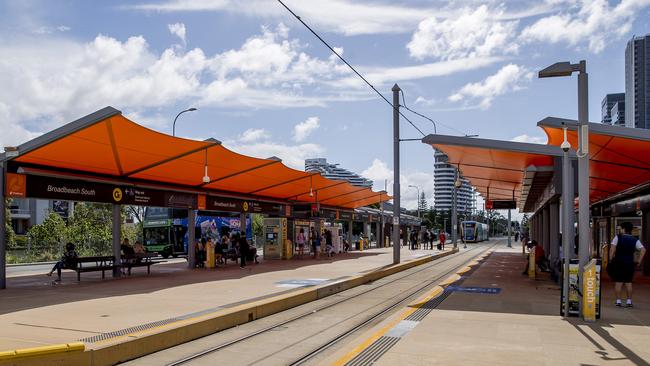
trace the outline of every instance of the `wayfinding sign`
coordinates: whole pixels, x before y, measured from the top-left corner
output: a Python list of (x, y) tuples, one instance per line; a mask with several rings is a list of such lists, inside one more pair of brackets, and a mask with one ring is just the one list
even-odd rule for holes
[(516, 201), (512, 200), (487, 200), (486, 203), (486, 209), (494, 210), (503, 209), (516, 209)]

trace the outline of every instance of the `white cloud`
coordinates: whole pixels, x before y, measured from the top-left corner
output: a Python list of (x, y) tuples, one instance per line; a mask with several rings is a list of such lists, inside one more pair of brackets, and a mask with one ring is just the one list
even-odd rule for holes
[(500, 69), (497, 73), (489, 76), (481, 82), (467, 84), (455, 93), (451, 95), (448, 99), (453, 102), (457, 102), (466, 99), (479, 99), (481, 108), (486, 109), (490, 107), (492, 102), (495, 97), (509, 92), (519, 90), (523, 88), (522, 84), (532, 78), (533, 74), (524, 67), (513, 64), (508, 64)]
[(270, 138), (270, 134), (267, 130), (263, 129), (254, 129), (250, 128), (243, 132), (239, 138), (239, 141), (244, 142), (254, 142), (260, 140), (264, 140)]
[(175, 23), (173, 24), (168, 24), (168, 28), (171, 34), (172, 34), (180, 38), (183, 43), (183, 45), (186, 45), (186, 28), (184, 23)]
[(288, 166), (298, 170), (304, 170), (304, 160), (311, 157), (323, 155), (325, 151), (323, 147), (317, 144), (311, 144), (311, 143), (295, 145), (288, 145), (280, 143), (268, 141), (249, 143), (234, 141), (224, 142), (225, 146), (239, 153), (260, 158), (268, 158), (274, 156), (278, 157)]
[(293, 139), (298, 142), (304, 141), (309, 135), (320, 127), (320, 122), (318, 117), (310, 117), (304, 121), (299, 123), (294, 126), (293, 135)]
[(650, 0), (623, 0), (615, 6), (610, 6), (608, 0), (582, 0), (577, 2), (576, 6), (571, 6), (566, 10), (540, 19), (523, 30), (520, 36), (520, 41), (528, 43), (539, 41), (554, 43), (566, 43), (572, 47), (587, 41), (590, 52), (598, 53), (602, 51), (608, 43), (620, 39), (630, 31), (632, 24), (638, 15), (643, 14), (640, 10), (650, 5)]
[[(418, 197), (417, 190), (408, 186), (411, 185), (418, 187), (420, 192), (424, 192), (428, 205), (433, 205), (434, 184), (433, 173), (429, 173), (420, 171), (407, 171), (400, 174), (401, 202), (401, 206), (410, 209), (417, 209)], [(362, 176), (374, 181), (373, 189), (377, 191), (384, 190), (385, 180), (387, 183), (387, 193), (393, 195), (393, 170), (389, 168), (387, 164), (379, 159), (374, 159), (371, 165), (361, 173)]]
[[(343, 0), (312, 0), (310, 1), (288, 1), (287, 5), (306, 21), (317, 28), (326, 29), (331, 32), (335, 32), (350, 35), (389, 33), (401, 33), (410, 31), (417, 22), (437, 12), (443, 14), (448, 12), (441, 9), (420, 9), (413, 7), (383, 4), (377, 1), (367, 2)], [(271, 16), (285, 18), (290, 15), (282, 6), (274, 1), (262, 0), (237, 1), (232, 0), (171, 0), (158, 3), (146, 3), (127, 7), (133, 9), (167, 12), (186, 11), (210, 11), (227, 12), (243, 15), (264, 18)]]
[(522, 134), (515, 137), (511, 139), (511, 141), (518, 142), (532, 143), (539, 144), (546, 144), (547, 142), (547, 138), (538, 136), (530, 136), (526, 134)]
[(504, 9), (490, 10), (487, 5), (482, 5), (477, 8), (465, 8), (455, 17), (446, 19), (436, 16), (428, 18), (419, 23), (418, 27), (407, 46), (411, 56), (420, 59), (427, 57), (445, 60), (449, 60), (461, 58), (486, 57), (498, 54), (500, 55), (517, 52), (518, 48), (517, 44), (513, 42), (515, 31), (518, 25), (518, 21), (502, 21), (498, 20), (504, 13)]
[(59, 26), (54, 27), (42, 26), (37, 28), (32, 31), (32, 33), (42, 35), (51, 34), (55, 32), (55, 31), (62, 32), (66, 32), (72, 29), (68, 26), (62, 25)]

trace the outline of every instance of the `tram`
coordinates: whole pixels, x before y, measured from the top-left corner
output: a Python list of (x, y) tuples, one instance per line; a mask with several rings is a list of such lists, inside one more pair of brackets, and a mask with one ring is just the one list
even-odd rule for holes
[(488, 225), (486, 224), (475, 221), (462, 221), (461, 224), (464, 242), (479, 242), (483, 241), (488, 240)]

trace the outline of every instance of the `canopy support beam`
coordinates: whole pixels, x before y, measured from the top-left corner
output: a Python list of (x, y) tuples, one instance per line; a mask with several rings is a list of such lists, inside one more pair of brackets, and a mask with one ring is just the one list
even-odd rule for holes
[(129, 177), (136, 174), (156, 167), (167, 163), (184, 157), (198, 152), (204, 150), (206, 150), (212, 147), (220, 145), (220, 143), (211, 142), (206, 145), (199, 147), (177, 155), (164, 159), (148, 165), (125, 173), (120, 176), (123, 177)]
[(341, 194), (325, 199), (321, 199), (320, 201), (321, 203), (323, 202), (337, 198), (343, 197), (352, 194), (357, 193), (368, 189), (365, 187), (360, 189), (359, 189), (349, 192)]
[(121, 206), (118, 204), (112, 204), (112, 248), (114, 260), (113, 277), (120, 277), (122, 272), (121, 261)]
[(296, 199), (301, 196), (309, 193), (313, 191), (315, 195), (317, 192), (321, 192), (324, 190), (337, 186), (348, 183), (347, 181), (343, 181), (330, 185), (318, 189), (314, 189), (299, 194), (286, 197), (282, 198), (286, 200), (292, 199)]
[(268, 186), (246, 193), (249, 194), (253, 194), (273, 188), (287, 184), (304, 179), (308, 178), (314, 175), (320, 174), (321, 173), (314, 172), (304, 176), (292, 179)]
[(252, 171), (266, 167), (275, 164), (282, 162), (278, 158), (277, 160), (273, 160), (269, 162), (266, 162), (257, 166), (253, 167), (224, 176), (217, 178), (214, 179), (207, 183), (203, 183), (197, 186), (199, 187), (203, 187), (214, 183), (220, 181), (234, 177), (243, 174), (248, 173)]
[(123, 174), (123, 170), (117, 147), (111, 121), (109, 118), (106, 122), (106, 127), (111, 147), (114, 159), (118, 173), (120, 176)]

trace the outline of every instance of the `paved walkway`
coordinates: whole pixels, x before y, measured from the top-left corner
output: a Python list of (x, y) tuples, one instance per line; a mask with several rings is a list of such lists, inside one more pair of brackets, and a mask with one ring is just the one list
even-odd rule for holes
[[(262, 261), (259, 265), (251, 264), (243, 271), (233, 262), (214, 270), (200, 269), (188, 270), (185, 263), (160, 264), (153, 266), (151, 275), (146, 276), (146, 268), (135, 268), (131, 277), (101, 280), (101, 273), (83, 273), (81, 282), (76, 282), (76, 272), (65, 271), (61, 285), (52, 285), (52, 279), (43, 275), (9, 277), (8, 289), (0, 291), (0, 350), (30, 347), (56, 343), (64, 343), (140, 325), (235, 304), (290, 291), (304, 285), (317, 284), (369, 271), (390, 264), (392, 260), (392, 247), (342, 254), (333, 258)], [(401, 254), (403, 262), (438, 251), (422, 250), (413, 251), (403, 248)]]
[(387, 320), (372, 330), (349, 342), (348, 346), (322, 364), (332, 364), (356, 347), (388, 325), (390, 329), (385, 335), (400, 337), (396, 344), (389, 349), (375, 365), (650, 365), (650, 278), (638, 278), (634, 300), (636, 308), (630, 309), (614, 307), (613, 285), (607, 280), (603, 281), (603, 318), (596, 323), (586, 323), (575, 318), (568, 321), (559, 316), (559, 287), (549, 280), (533, 280), (521, 275), (525, 263), (520, 251), (501, 246), (461, 283), (459, 287), (499, 288), (499, 294), (454, 291), (423, 319), (416, 323), (399, 322), (399, 315)]

